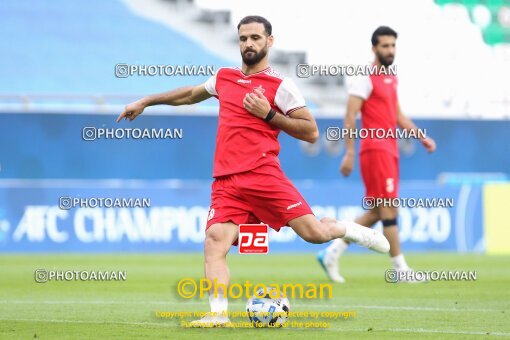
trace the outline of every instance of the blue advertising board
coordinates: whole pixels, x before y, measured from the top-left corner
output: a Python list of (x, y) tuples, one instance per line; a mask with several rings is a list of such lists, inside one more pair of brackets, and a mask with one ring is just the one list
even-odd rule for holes
[[(109, 180), (90, 181), (80, 180), (33, 180), (29, 181), (1, 180), (0, 185), (0, 252), (157, 252), (202, 251), (210, 199), (210, 181), (131, 181)], [(484, 250), (483, 240), (481, 187), (477, 185), (439, 185), (432, 183), (402, 183), (401, 197), (409, 198), (450, 199), (453, 206), (419, 207), (401, 207), (399, 215), (400, 236), (405, 251), (424, 251), (428, 250), (470, 252)], [(338, 181), (296, 181), (296, 185), (319, 218), (327, 216), (343, 220), (352, 220), (365, 211), (361, 208), (363, 192), (362, 185), (343, 184)], [(323, 246), (309, 244), (302, 240), (289, 228), (283, 228), (279, 233), (271, 232), (269, 239), (270, 252), (294, 251), (299, 252), (315, 251)], [(130, 199), (130, 208), (112, 206), (116, 199)], [(353, 246), (352, 251), (362, 251), (361, 247)], [(72, 208), (69, 199), (79, 203)], [(98, 204), (101, 199), (107, 204)]]
[[(209, 180), (212, 175), (212, 166), (217, 126), (217, 116), (177, 116), (143, 115), (133, 122), (115, 123), (116, 114), (35, 114), (0, 114), (0, 174), (2, 178), (51, 179), (175, 179), (196, 179)], [(438, 148), (434, 154), (428, 154), (417, 140), (402, 140), (400, 144), (400, 172), (402, 180), (436, 180), (439, 173), (447, 172), (486, 172), (510, 174), (510, 157), (502, 157), (510, 153), (510, 121), (426, 120), (416, 120), (417, 125), (436, 140)], [(341, 113), (338, 119), (317, 119), (321, 136), (315, 145), (299, 141), (281, 132), (279, 139), (281, 144), (280, 160), (283, 168), (290, 179), (334, 180), (339, 178), (338, 167), (344, 150), (342, 141), (327, 141), (326, 136), (327, 128), (342, 126)], [(101, 138), (87, 141), (82, 137), (86, 127), (98, 129), (126, 128), (169, 129), (182, 129), (182, 138), (166, 139), (111, 139)], [(352, 176), (343, 181), (358, 183), (361, 179), (357, 161)]]

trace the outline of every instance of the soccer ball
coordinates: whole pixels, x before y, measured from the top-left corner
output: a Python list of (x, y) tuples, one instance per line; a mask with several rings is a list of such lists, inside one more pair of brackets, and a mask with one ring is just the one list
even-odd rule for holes
[(273, 288), (266, 289), (264, 296), (264, 289), (259, 289), (253, 297), (249, 299), (246, 305), (246, 309), (250, 320), (254, 327), (282, 327), (287, 322), (290, 309), (290, 304), (288, 299), (284, 297), (277, 298), (273, 298), (270, 296), (277, 296), (277, 291)]

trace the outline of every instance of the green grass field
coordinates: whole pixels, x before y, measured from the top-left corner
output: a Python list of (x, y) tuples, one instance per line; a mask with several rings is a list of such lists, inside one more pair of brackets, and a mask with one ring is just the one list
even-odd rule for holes
[[(389, 261), (385, 256), (370, 254), (344, 256), (342, 264), (347, 283), (334, 285), (333, 298), (318, 300), (291, 300), (292, 311), (356, 311), (356, 318), (332, 320), (329, 328), (317, 329), (290, 328), (280, 329), (197, 329), (181, 328), (179, 319), (157, 319), (155, 311), (208, 311), (207, 299), (185, 300), (177, 296), (176, 285), (184, 277), (200, 278), (204, 269), (201, 254), (109, 255), (87, 255), (69, 254), (47, 255), (0, 255), (0, 338), (40, 338), (44, 339), (65, 338), (75, 339), (80, 338), (219, 338), (232, 339), (241, 337), (310, 339), (347, 337), (404, 338), (472, 338), (490, 335), (510, 337), (510, 258), (479, 255), (434, 254), (409, 254), (407, 260), (417, 270), (477, 270), (477, 282), (433, 282), (418, 284), (393, 284), (384, 282), (384, 272), (389, 266)], [(304, 255), (287, 254), (283, 255), (229, 255), (232, 283), (242, 283), (246, 280), (256, 283), (327, 283), (325, 276), (312, 254)], [(38, 268), (61, 270), (126, 270), (128, 280), (108, 282), (56, 281), (44, 283), (35, 283), (34, 272)], [(230, 311), (243, 311), (246, 302), (245, 298), (230, 302)]]

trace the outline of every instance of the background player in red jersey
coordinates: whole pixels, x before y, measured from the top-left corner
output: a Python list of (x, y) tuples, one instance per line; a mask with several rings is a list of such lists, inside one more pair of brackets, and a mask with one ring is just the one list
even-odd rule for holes
[[(214, 164), (211, 202), (204, 244), (205, 275), (212, 282), (216, 279), (219, 284), (228, 285), (229, 275), (226, 256), (232, 244), (237, 244), (239, 224), (264, 222), (276, 230), (288, 225), (303, 239), (312, 243), (324, 243), (337, 238), (343, 238), (383, 253), (389, 251), (389, 243), (382, 234), (352, 222), (337, 221), (331, 218), (316, 219), (309, 206), (280, 168), (278, 157), (280, 147), (277, 137), (281, 129), (295, 138), (314, 143), (318, 137), (317, 125), (303, 98), (291, 80), (282, 77), (268, 66), (268, 50), (273, 45), (272, 26), (267, 20), (256, 15), (243, 18), (238, 26), (239, 45), (243, 63), (241, 68), (222, 68), (204, 84), (191, 87), (185, 87), (161, 94), (146, 97), (126, 106), (116, 121), (126, 118), (133, 121), (147, 106), (162, 104), (173, 105), (193, 104), (214, 96), (219, 99), (220, 107)], [(209, 295), (212, 314), (193, 322), (193, 326), (202, 327), (227, 325), (229, 321), (227, 317), (219, 315), (227, 311), (228, 301), (220, 286), (220, 296)]]
[[(348, 99), (346, 116), (344, 122), (345, 129), (356, 129), (356, 114), (361, 111), (362, 115), (362, 128), (371, 129), (396, 129), (397, 125), (401, 128), (407, 130), (417, 130), (416, 125), (406, 116), (401, 111), (397, 95), (397, 76), (390, 74), (381, 74), (367, 75), (351, 78), (348, 87)], [(398, 146), (396, 139), (387, 139), (367, 138), (361, 140), (360, 155), (360, 168), (366, 191), (365, 197), (384, 198), (397, 198), (399, 181)], [(356, 219), (356, 223), (367, 226), (373, 226), (377, 221), (382, 221), (384, 233), (390, 244), (390, 254), (392, 263), (395, 269), (405, 271), (411, 270), (407, 264), (401, 251), (397, 223), (397, 208), (389, 206), (380, 206), (372, 209)], [(389, 27), (381, 26), (375, 30), (372, 36), (372, 49), (375, 55), (374, 65), (378, 68), (390, 66), (394, 62), (397, 33)], [(345, 282), (344, 278), (340, 275), (338, 266), (339, 258), (347, 248), (348, 244), (345, 240), (337, 239), (330, 246), (318, 254), (318, 260), (330, 278), (336, 282)], [(345, 176), (349, 176), (354, 166), (355, 150), (354, 139), (346, 138), (346, 152), (340, 166), (340, 172)], [(428, 152), (434, 152), (436, 147), (433, 139), (426, 137), (420, 140)]]

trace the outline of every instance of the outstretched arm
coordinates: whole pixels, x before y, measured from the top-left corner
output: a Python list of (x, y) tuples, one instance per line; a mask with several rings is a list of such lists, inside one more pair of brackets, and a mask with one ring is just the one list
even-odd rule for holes
[(212, 96), (206, 90), (204, 84), (196, 86), (191, 86), (183, 87), (163, 93), (146, 96), (137, 101), (127, 105), (122, 113), (118, 116), (117, 121), (118, 122), (123, 119), (128, 119), (131, 121), (143, 112), (146, 107), (151, 106), (164, 104), (174, 106), (194, 104), (206, 100)]
[[(397, 123), (399, 127), (405, 130), (417, 130), (414, 132), (418, 133), (418, 128), (410, 118), (404, 115), (400, 107), (400, 105), (398, 105), (398, 112)], [(421, 141), (426, 150), (430, 153), (434, 152), (436, 148), (436, 144), (434, 140), (432, 138), (428, 137), (423, 137), (425, 138), (421, 138)]]
[[(270, 124), (284, 131), (295, 138), (312, 143), (318, 141), (319, 134), (316, 122), (313, 116), (306, 106), (293, 111), (290, 115), (287, 116), (277, 112), (269, 121)], [(265, 119), (270, 111), (271, 107), (266, 97), (259, 90), (255, 89), (253, 93), (246, 94), (243, 103), (245, 109), (258, 118)]]

